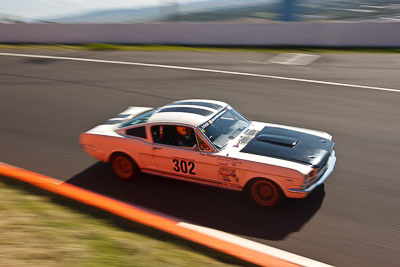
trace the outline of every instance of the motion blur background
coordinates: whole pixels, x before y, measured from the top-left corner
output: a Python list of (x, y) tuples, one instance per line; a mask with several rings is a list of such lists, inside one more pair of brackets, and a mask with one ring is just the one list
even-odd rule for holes
[(56, 23), (122, 23), (167, 22), (206, 22), (210, 21), (231, 22), (256, 22), (301, 21), (400, 21), (400, 1), (396, 0), (280, 0), (168, 0), (127, 1), (119, 0), (114, 1), (78, 0), (1, 0), (0, 5), (0, 22), (5, 23), (41, 23), (45, 22)]
[[(217, 0), (0, 0), (0, 69), (0, 161), (47, 175), (107, 196), (187, 222), (223, 231), (336, 266), (398, 266), (400, 261), (400, 185), (399, 174), (400, 90), (399, 86), (400, 46), (400, 0)], [(333, 135), (338, 162), (330, 178), (308, 198), (288, 202), (277, 210), (261, 211), (250, 206), (237, 194), (150, 176), (128, 185), (114, 179), (108, 166), (86, 156), (78, 145), (78, 135), (114, 116), (129, 106), (162, 106), (176, 99), (203, 98), (222, 100), (230, 103), (250, 119), (326, 131)], [(20, 233), (16, 245), (7, 250), (0, 247), (0, 262), (7, 256), (12, 260), (22, 258), (16, 253), (21, 245), (26, 243), (29, 251), (44, 240), (40, 234), (37, 244)], [(44, 245), (44, 255), (58, 263), (61, 256), (82, 258), (79, 253), (65, 254), (62, 246), (58, 255), (47, 251), (56, 245)], [(248, 49), (226, 49), (156, 46), (158, 44), (209, 46), (247, 46)], [(99, 250), (97, 245), (93, 253), (111, 252), (106, 255), (116, 267), (114, 250)], [(2, 207), (10, 207), (10, 214), (16, 213), (7, 196)], [(121, 46), (113, 44), (156, 44), (147, 47)], [(32, 221), (28, 216), (25, 229), (31, 229)], [(36, 259), (23, 252), (23, 260)], [(257, 49), (261, 47), (278, 46), (277, 49)], [(1, 226), (0, 237), (8, 230)], [(56, 45), (18, 45), (28, 43)], [(79, 46), (57, 44), (90, 44)], [(146, 253), (142, 258), (148, 260)]]

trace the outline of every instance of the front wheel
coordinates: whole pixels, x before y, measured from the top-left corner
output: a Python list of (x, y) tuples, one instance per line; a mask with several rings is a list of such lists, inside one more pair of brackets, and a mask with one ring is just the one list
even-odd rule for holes
[(250, 199), (258, 205), (267, 208), (271, 208), (277, 206), (280, 202), (282, 198), (282, 192), (280, 188), (275, 183), (271, 181), (266, 179), (259, 178), (250, 182), (246, 189)]
[(137, 165), (128, 155), (121, 153), (116, 153), (112, 155), (110, 163), (113, 171), (116, 176), (125, 181), (129, 181), (133, 180), (137, 178), (139, 174), (139, 169)]

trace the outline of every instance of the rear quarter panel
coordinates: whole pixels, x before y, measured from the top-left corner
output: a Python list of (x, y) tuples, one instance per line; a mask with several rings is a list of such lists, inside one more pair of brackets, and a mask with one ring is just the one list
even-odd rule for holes
[(126, 137), (122, 135), (118, 136), (111, 136), (96, 134), (87, 133), (83, 133), (80, 137), (80, 142), (84, 151), (93, 157), (101, 161), (105, 162), (109, 162), (111, 155), (115, 152), (120, 152), (124, 153), (128, 155), (133, 159), (134, 159), (140, 168), (144, 167), (148, 164), (146, 160), (146, 155), (151, 154), (151, 144), (145, 140), (138, 138), (134, 138)]

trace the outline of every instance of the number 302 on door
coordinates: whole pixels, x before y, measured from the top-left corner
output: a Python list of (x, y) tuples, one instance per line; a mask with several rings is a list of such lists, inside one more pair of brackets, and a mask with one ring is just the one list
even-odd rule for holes
[(194, 171), (195, 167), (195, 163), (191, 161), (190, 161), (174, 159), (172, 161), (174, 165), (173, 169), (175, 170), (173, 171), (184, 173), (188, 173), (193, 175), (197, 175), (196, 174)]

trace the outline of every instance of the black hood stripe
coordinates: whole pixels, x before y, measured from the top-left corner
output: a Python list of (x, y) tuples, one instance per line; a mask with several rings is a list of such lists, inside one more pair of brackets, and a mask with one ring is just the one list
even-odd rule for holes
[(325, 164), (329, 158), (334, 146), (334, 142), (324, 138), (306, 133), (275, 127), (264, 127), (240, 152), (282, 159), (305, 164), (309, 164), (319, 168), (325, 165)]

